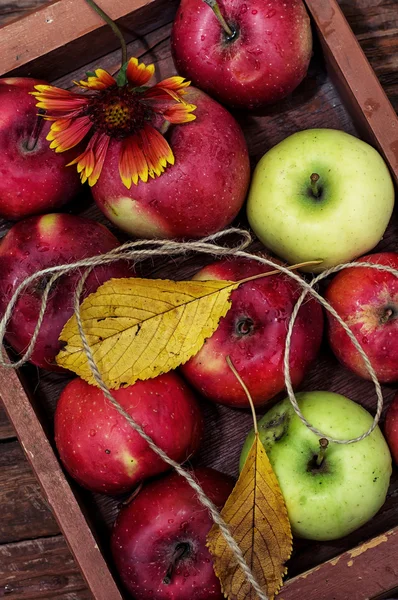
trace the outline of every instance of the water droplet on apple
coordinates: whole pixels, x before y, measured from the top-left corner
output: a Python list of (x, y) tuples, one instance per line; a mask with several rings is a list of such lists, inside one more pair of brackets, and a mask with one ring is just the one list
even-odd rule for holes
[(256, 10), (252, 10), (252, 14), (255, 15), (259, 12)]
[(241, 11), (240, 9), (241, 14), (242, 14), (246, 13), (248, 9), (247, 10), (247, 5), (245, 4), (244, 3), (241, 7)]
[(201, 41), (204, 41), (205, 39), (205, 35), (201, 35)]
[(96, 435), (96, 431), (93, 429), (91, 429), (90, 432), (90, 436), (93, 437)]
[(49, 246), (39, 245), (41, 246), (37, 246), (39, 247), (37, 248), (39, 252), (46, 252), (50, 250), (50, 247)]
[(169, 524), (173, 524), (174, 523), (174, 519), (169, 519), (168, 522)]

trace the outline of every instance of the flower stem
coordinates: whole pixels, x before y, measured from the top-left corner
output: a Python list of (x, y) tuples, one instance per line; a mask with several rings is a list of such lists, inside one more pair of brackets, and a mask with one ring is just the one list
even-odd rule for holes
[(228, 37), (232, 39), (235, 36), (236, 32), (231, 29), (227, 23), (225, 19), (221, 13), (217, 0), (203, 0), (213, 11), (219, 22), (223, 28), (226, 33)]
[(108, 24), (111, 29), (118, 39), (121, 45), (122, 55), (122, 66), (127, 62), (127, 46), (124, 37), (119, 28), (113, 20), (98, 6), (94, 0), (86, 0), (87, 4), (102, 18), (104, 22)]

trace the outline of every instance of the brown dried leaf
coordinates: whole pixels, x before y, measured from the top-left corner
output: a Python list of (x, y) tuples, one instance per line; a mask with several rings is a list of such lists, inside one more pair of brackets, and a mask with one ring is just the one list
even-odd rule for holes
[[(286, 572), (285, 564), (292, 552), (292, 535), (285, 502), (263, 445), (257, 433), (239, 478), (221, 513), (244, 556), (247, 563), (260, 586), (266, 591), (269, 600), (273, 600), (281, 586), (283, 576)], [(231, 600), (257, 600), (257, 595), (243, 573), (218, 526), (214, 525), (208, 535), (207, 544), (213, 558), (215, 572), (220, 579), (223, 593)]]

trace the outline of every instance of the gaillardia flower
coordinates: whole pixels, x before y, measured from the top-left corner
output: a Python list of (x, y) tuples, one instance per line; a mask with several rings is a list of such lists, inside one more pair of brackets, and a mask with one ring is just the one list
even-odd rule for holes
[(37, 85), (32, 93), (37, 99), (37, 107), (46, 111), (44, 118), (53, 122), (47, 138), (55, 152), (63, 152), (75, 147), (87, 137), (87, 148), (68, 165), (76, 164), (83, 184), (86, 180), (91, 187), (98, 181), (111, 139), (120, 145), (119, 172), (124, 185), (129, 188), (140, 180), (147, 182), (149, 177), (155, 178), (163, 173), (168, 164), (175, 164), (172, 150), (161, 132), (169, 124), (180, 124), (190, 122), (196, 118), (193, 112), (197, 106), (185, 102), (183, 97), (190, 82), (178, 76), (170, 77), (151, 87), (145, 87), (155, 71), (154, 65), (145, 65), (132, 57), (120, 71), (117, 79), (101, 68), (87, 74), (89, 78), (74, 83), (90, 91), (86, 93), (76, 93), (49, 85)]

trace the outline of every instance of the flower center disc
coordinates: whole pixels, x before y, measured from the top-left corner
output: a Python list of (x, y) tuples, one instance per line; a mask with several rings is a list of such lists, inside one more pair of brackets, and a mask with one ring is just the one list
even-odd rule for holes
[(150, 110), (139, 98), (135, 92), (129, 91), (127, 87), (117, 88), (113, 87), (99, 93), (89, 108), (89, 116), (93, 123), (96, 129), (114, 138), (122, 138), (130, 136), (142, 129), (146, 121), (150, 120)]
[(104, 111), (104, 118), (106, 122), (110, 128), (125, 128), (129, 120), (129, 111), (128, 106), (121, 102), (106, 107)]

